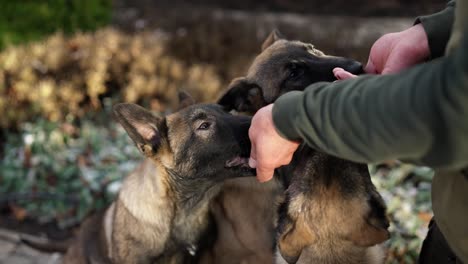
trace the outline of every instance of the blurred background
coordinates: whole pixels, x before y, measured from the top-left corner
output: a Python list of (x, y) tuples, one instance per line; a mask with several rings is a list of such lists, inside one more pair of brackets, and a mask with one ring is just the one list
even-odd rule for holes
[[(254, 56), (260, 52), (260, 45), (272, 29), (276, 28), (288, 38), (309, 42), (328, 54), (351, 57), (365, 63), (372, 43), (384, 33), (399, 31), (411, 26), (416, 16), (442, 10), (446, 3), (442, 0), (256, 0), (194, 0), (28, 0), (18, 1), (0, 0), (0, 263), (52, 263), (59, 257), (34, 251), (19, 243), (18, 234), (23, 233), (63, 240), (73, 235), (83, 218), (94, 211), (107, 205), (119, 190), (121, 179), (141, 161), (141, 157), (122, 129), (112, 120), (110, 110), (113, 103), (126, 101), (141, 104), (157, 112), (170, 112), (175, 106), (178, 90), (188, 91), (200, 102), (213, 102), (232, 78), (244, 75)], [(430, 216), (430, 182), (433, 174), (430, 169), (396, 163), (370, 167), (374, 181), (387, 203), (392, 221), (392, 237), (388, 242), (388, 263), (415, 263)]]

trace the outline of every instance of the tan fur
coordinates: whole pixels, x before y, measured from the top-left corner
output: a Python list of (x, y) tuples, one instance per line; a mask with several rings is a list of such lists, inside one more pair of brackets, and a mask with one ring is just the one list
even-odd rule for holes
[(288, 215), (294, 220), (293, 223), (285, 233), (281, 235), (278, 242), (281, 252), (287, 255), (300, 255), (297, 264), (313, 263), (374, 264), (383, 262), (383, 256), (378, 254), (379, 246), (369, 247), (366, 245), (358, 245), (364, 237), (364, 234), (378, 237), (374, 239), (378, 241), (383, 241), (387, 239), (388, 234), (378, 229), (370, 230), (372, 227), (367, 223), (365, 218), (369, 213), (370, 208), (366, 204), (362, 202), (363, 197), (356, 197), (352, 199), (346, 199), (340, 194), (338, 190), (333, 188), (325, 190), (320, 194), (316, 196), (311, 200), (303, 195), (296, 196), (289, 204), (288, 211)]
[(102, 221), (104, 212), (100, 212), (92, 215), (85, 220), (81, 226), (79, 234), (76, 240), (68, 250), (63, 259), (64, 264), (92, 264), (111, 263), (107, 255), (108, 246), (104, 232), (102, 232), (105, 228)]
[[(285, 203), (282, 207), (278, 223), (278, 247), (282, 254), (278, 261), (309, 263), (381, 263), (382, 259), (375, 257), (373, 245), (383, 242), (388, 238), (388, 221), (385, 216), (385, 207), (381, 198), (372, 183), (365, 165), (337, 159), (306, 147), (301, 149), (292, 162), (280, 177), (288, 178)], [(255, 58), (246, 75), (233, 80), (218, 102), (227, 109), (253, 114), (262, 107), (275, 101), (279, 96), (290, 91), (301, 90), (316, 82), (336, 80), (331, 70), (338, 66), (356, 74), (363, 73), (362, 64), (351, 59), (326, 55), (311, 44), (283, 39), (274, 30), (262, 44), (262, 52)]]
[[(112, 254), (112, 260), (116, 263), (122, 263), (126, 259), (134, 259), (141, 255), (158, 255), (162, 253), (164, 249), (164, 243), (168, 239), (170, 231), (169, 227), (173, 218), (172, 209), (173, 205), (171, 199), (167, 199), (171, 194), (167, 185), (164, 181), (163, 175), (157, 175), (162, 173), (152, 160), (146, 159), (141, 165), (139, 169), (135, 171), (124, 180), (119, 196), (115, 204), (115, 212), (113, 224), (112, 241), (110, 246)], [(137, 238), (145, 244), (145, 247), (135, 247), (127, 242), (128, 237)]]
[[(198, 105), (162, 118), (156, 117), (148, 111), (138, 106), (130, 104), (121, 104), (114, 107), (115, 115), (140, 150), (147, 158), (129, 175), (125, 178), (117, 198), (106, 210), (93, 215), (83, 223), (77, 241), (69, 248), (64, 260), (64, 264), (99, 263), (184, 263), (198, 261), (202, 251), (212, 244), (210, 238), (214, 235), (210, 210), (210, 201), (219, 191), (225, 179), (242, 176), (253, 176), (253, 172), (242, 164), (232, 165), (242, 159), (250, 149), (242, 142), (248, 142), (248, 128), (250, 120), (244, 117), (233, 117), (215, 105)], [(216, 164), (211, 169), (200, 165), (213, 160)], [(215, 142), (214, 146), (199, 146), (207, 142)], [(199, 124), (211, 124), (201, 129)]]
[[(166, 199), (170, 194), (168, 187), (163, 181), (162, 175), (154, 176), (161, 173), (153, 161), (146, 159), (140, 166), (125, 179), (118, 197), (104, 213), (93, 216), (82, 225), (78, 241), (68, 251), (64, 260), (65, 264), (85, 263), (85, 258), (107, 259), (105, 252), (114, 263), (125, 263), (124, 259), (136, 259), (141, 255), (159, 255), (163, 250), (170, 231), (169, 227), (173, 214), (171, 199)], [(99, 244), (98, 248), (105, 248), (104, 252), (95, 250), (96, 256), (82, 256), (88, 253), (86, 249), (88, 243)], [(134, 247), (128, 238), (138, 238), (145, 246)], [(109, 262), (96, 262), (100, 263), (111, 263)]]
[[(349, 259), (344, 260), (342, 263), (348, 263), (371, 264), (375, 264), (384, 263), (385, 255), (382, 245), (377, 245), (367, 249), (363, 260), (358, 260), (354, 262), (349, 261)], [(296, 264), (323, 264), (321, 263), (327, 264), (327, 262), (319, 261), (315, 261), (313, 256), (307, 251), (305, 251)], [(278, 250), (275, 256), (275, 264), (288, 264), (281, 255)], [(328, 262), (331, 263), (337, 263), (335, 262)]]
[(218, 228), (218, 237), (212, 250), (206, 253), (201, 263), (206, 264), (210, 263), (235, 264), (240, 263), (245, 264), (268, 263), (273, 263), (274, 232), (274, 224), (276, 220), (277, 205), (282, 196), (280, 186), (274, 181), (264, 184), (259, 183), (255, 178), (240, 178), (229, 180), (225, 183), (221, 192), (212, 202), (211, 209), (214, 215)]
[[(113, 223), (113, 219), (115, 212), (115, 205), (113, 202), (106, 211), (104, 215), (104, 221), (103, 219), (104, 226), (104, 230), (105, 238), (106, 245), (110, 245), (112, 242)], [(112, 258), (112, 247), (109, 247), (108, 252), (109, 257)]]

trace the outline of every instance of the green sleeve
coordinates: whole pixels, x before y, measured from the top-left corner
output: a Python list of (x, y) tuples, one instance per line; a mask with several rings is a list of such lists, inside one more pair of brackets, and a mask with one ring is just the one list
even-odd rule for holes
[(368, 75), (349, 80), (330, 83), (317, 83), (310, 86), (304, 91), (290, 92), (280, 97), (275, 103), (273, 109), (273, 119), (276, 129), (285, 137), (292, 140), (303, 140), (312, 147), (336, 156), (360, 162), (373, 163), (391, 159), (402, 159), (436, 168), (445, 168), (456, 169), (467, 165), (468, 161), (468, 40), (466, 36), (460, 47), (449, 56), (437, 59), (394, 75)]
[(454, 17), (455, 1), (453, 0), (448, 3), (445, 9), (437, 13), (425, 16), (421, 16), (416, 19), (415, 24), (421, 23), (428, 37), (428, 41), (431, 54), (431, 58), (436, 58), (440, 57), (444, 55), (445, 49), (450, 37), (452, 28), (454, 21)]

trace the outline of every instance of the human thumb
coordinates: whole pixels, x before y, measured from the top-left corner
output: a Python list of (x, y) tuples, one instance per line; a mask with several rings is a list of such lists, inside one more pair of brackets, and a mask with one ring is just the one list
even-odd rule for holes
[(369, 59), (367, 64), (364, 69), (365, 72), (369, 74), (378, 74), (378, 73), (373, 61), (370, 59)]

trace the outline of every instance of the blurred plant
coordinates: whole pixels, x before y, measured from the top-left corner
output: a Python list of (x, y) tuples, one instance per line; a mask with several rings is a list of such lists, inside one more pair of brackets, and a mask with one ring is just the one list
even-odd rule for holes
[(165, 35), (146, 32), (129, 35), (109, 28), (100, 30), (95, 33), (80, 33), (68, 38), (59, 33), (50, 37), (43, 42), (32, 43), (28, 45), (7, 49), (0, 53), (0, 110), (3, 114), (0, 125), (4, 127), (17, 127), (21, 122), (30, 121), (40, 116), (52, 121), (62, 120), (67, 116), (81, 117), (88, 111), (101, 109), (103, 97), (110, 97), (114, 100), (140, 103), (159, 111), (174, 106), (178, 89), (185, 89), (201, 102), (214, 99), (221, 87), (221, 82), (213, 66), (204, 64), (187, 65), (165, 53)]
[(40, 38), (58, 31), (69, 33), (77, 31), (85, 31), (94, 30), (109, 23), (111, 18), (112, 4), (112, 0), (43, 0), (39, 1), (29, 0), (24, 1), (1, 1), (0, 6), (0, 50), (8, 46), (39, 39)]
[[(78, 222), (90, 211), (107, 205), (119, 188), (121, 177), (125, 176), (140, 160), (140, 156), (122, 129), (114, 124), (109, 124), (110, 106), (117, 101), (137, 102), (160, 112), (170, 111), (175, 105), (177, 91), (181, 89), (187, 90), (199, 101), (213, 101), (222, 87), (223, 80), (213, 65), (196, 62), (192, 64), (183, 63), (181, 59), (168, 54), (168, 35), (151, 32), (142, 32), (131, 35), (107, 28), (93, 33), (80, 33), (68, 38), (58, 33), (43, 41), (19, 47), (9, 48), (0, 53), (0, 110), (3, 114), (0, 123), (6, 137), (3, 147), (0, 165), (0, 204), (6, 204), (20, 221), (24, 217), (36, 218), (41, 222), (57, 220), (60, 226), (67, 227)], [(401, 164), (389, 166), (371, 166), (372, 178), (388, 205), (392, 236), (387, 245), (389, 249), (388, 263), (414, 263), (427, 230), (426, 226), (431, 216), (430, 191), (432, 170)], [(20, 134), (15, 134), (8, 128), (17, 128)]]
[(107, 127), (99, 126), (83, 120), (80, 128), (69, 122), (59, 124), (41, 119), (34, 123), (27, 123), (22, 125), (20, 135), (9, 135), (5, 147), (5, 154), (0, 163), (0, 205), (8, 205), (19, 221), (26, 217), (37, 219), (41, 223), (57, 220), (60, 227), (66, 227), (77, 223), (92, 210), (101, 208), (109, 203), (119, 189), (121, 178), (131, 171), (142, 158), (124, 131), (117, 125), (112, 124)]
[(416, 263), (422, 245), (422, 241), (425, 237), (427, 233), (427, 226), (432, 216), (431, 203), (431, 183), (434, 172), (430, 168), (397, 163), (390, 166), (371, 166), (372, 179), (378, 190), (383, 197), (388, 207), (388, 213), (391, 223), (390, 227), (391, 237), (387, 242), (388, 252), (386, 263)]

